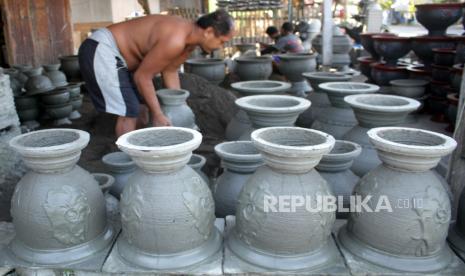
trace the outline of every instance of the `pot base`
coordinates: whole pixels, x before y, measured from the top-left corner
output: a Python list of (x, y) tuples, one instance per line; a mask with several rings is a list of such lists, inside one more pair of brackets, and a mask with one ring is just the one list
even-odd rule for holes
[(69, 125), (73, 123), (69, 120), (69, 118), (67, 117), (65, 118), (63, 118), (54, 120), (53, 125), (56, 126), (65, 125)]
[(129, 266), (134, 266), (150, 270), (168, 270), (187, 269), (196, 266), (214, 255), (221, 250), (222, 244), (222, 239), (221, 235), (216, 227), (213, 227), (213, 231), (208, 240), (199, 247), (193, 249), (186, 252), (166, 255), (148, 253), (140, 250), (129, 244), (123, 233), (118, 239), (114, 251), (118, 252), (118, 257)]
[(306, 94), (311, 91), (312, 91), (312, 89), (308, 83), (306, 82), (308, 81), (302, 80), (304, 81), (297, 82), (293, 82), (291, 83), (292, 85), (288, 92), (288, 94), (290, 94), (294, 96), (306, 98)]
[(81, 118), (81, 113), (80, 115), (79, 111), (75, 110), (71, 113), (70, 112), (69, 119), (73, 120)]
[(258, 251), (248, 246), (237, 238), (234, 229), (230, 229), (231, 231), (229, 235), (226, 239), (226, 245), (231, 254), (252, 265), (266, 270), (263, 271), (303, 271), (308, 272), (317, 271), (337, 265), (340, 261), (340, 255), (336, 246), (332, 238), (321, 248), (315, 252), (296, 255), (276, 255)]
[(31, 121), (26, 121), (21, 124), (23, 125), (29, 130), (34, 130), (40, 127), (40, 123), (35, 120), (29, 120)]
[(398, 256), (380, 251), (373, 248), (354, 237), (347, 230), (347, 225), (339, 229), (338, 240), (343, 250), (347, 250), (352, 254), (365, 261), (376, 266), (394, 271), (412, 273), (431, 273), (440, 271), (448, 267), (452, 262), (454, 255), (452, 251), (447, 245), (439, 252), (435, 255), (422, 257), (404, 256)]
[(34, 250), (15, 239), (9, 245), (4, 247), (0, 255), (5, 264), (11, 265), (14, 267), (20, 266), (33, 267), (43, 267), (91, 269), (100, 269), (104, 262), (116, 234), (112, 226), (108, 226), (105, 231), (93, 240), (83, 244), (71, 248), (58, 250)]

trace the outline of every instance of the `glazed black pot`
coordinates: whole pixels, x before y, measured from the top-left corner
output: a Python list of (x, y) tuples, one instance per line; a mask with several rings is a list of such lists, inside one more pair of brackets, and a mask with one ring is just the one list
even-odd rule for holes
[(366, 56), (358, 58), (358, 60), (360, 64), (360, 70), (363, 75), (364, 75), (368, 78), (368, 82), (372, 82), (371, 71), (371, 66), (369, 66), (373, 63), (376, 63), (376, 60), (373, 58), (369, 56)]
[(409, 71), (409, 77), (413, 79), (422, 79), (430, 81), (431, 79), (431, 70), (425, 67), (424, 65), (420, 64), (418, 65), (409, 65), (407, 68), (408, 73)]
[(455, 48), (456, 43), (455, 38), (446, 36), (439, 36), (435, 37), (425, 36), (420, 36), (418, 37), (412, 37), (412, 49), (419, 59), (421, 59), (424, 65), (428, 67), (433, 63), (434, 57), (433, 48)]
[(450, 80), (451, 69), (450, 67), (433, 64), (431, 65), (432, 79), (439, 82), (449, 82)]
[(410, 52), (411, 48), (410, 38), (405, 37), (387, 36), (382, 35), (380, 36), (372, 36), (375, 51), (380, 55), (388, 66), (397, 66), (397, 60)]
[(367, 52), (369, 52), (373, 59), (377, 60), (376, 61), (380, 59), (379, 55), (376, 51), (374, 47), (373, 38), (373, 36), (381, 36), (379, 35), (388, 36), (396, 36), (396, 34), (390, 33), (363, 33), (361, 34), (360, 35), (360, 40), (362, 45)]
[(415, 5), (416, 11), (416, 17), (417, 21), (425, 27), (429, 31), (428, 36), (441, 36), (445, 35), (447, 28), (458, 21), (462, 17), (464, 4), (462, 3), (446, 3), (442, 4), (427, 4)]
[(382, 63), (374, 63), (370, 65), (371, 67), (371, 76), (375, 84), (382, 86), (389, 86), (391, 80), (400, 79), (404, 79), (409, 77), (409, 72), (407, 71), (405, 66), (388, 66)]
[(455, 49), (447, 49), (435, 48), (434, 50), (433, 48), (433, 53), (434, 57), (433, 58), (434, 64), (438, 65), (451, 67), (454, 63), (456, 53)]

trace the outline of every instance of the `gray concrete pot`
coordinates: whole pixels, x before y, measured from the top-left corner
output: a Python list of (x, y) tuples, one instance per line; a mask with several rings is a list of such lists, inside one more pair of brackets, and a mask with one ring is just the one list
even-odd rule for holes
[(191, 108), (187, 105), (186, 101), (190, 94), (189, 91), (181, 89), (161, 89), (157, 91), (157, 95), (161, 102), (161, 107), (164, 113), (170, 120), (173, 126), (190, 128), (197, 129), (195, 122), (195, 116)]
[(67, 78), (68, 82), (69, 81), (79, 82), (82, 79), (80, 70), (78, 56), (76, 55), (68, 55), (70, 56), (65, 56), (59, 57), (59, 58), (61, 65), (61, 69), (65, 74)]
[[(316, 167), (317, 170), (320, 174), (328, 183), (333, 193), (337, 197), (343, 197), (342, 205), (346, 208), (350, 207), (350, 197), (352, 194), (353, 189), (358, 182), (360, 178), (351, 171), (351, 167), (355, 158), (359, 156), (362, 150), (361, 146), (353, 142), (340, 140), (336, 140), (335, 146), (333, 148), (330, 153), (324, 155), (320, 162)], [(347, 218), (349, 214), (348, 212), (337, 212), (336, 214), (337, 218)]]
[(206, 182), (211, 190), (212, 188), (212, 186), (210, 181), (206, 174), (202, 171), (202, 169), (204, 166), (206, 162), (206, 158), (204, 156), (197, 154), (192, 154), (192, 155), (188, 163), (188, 166), (192, 168), (195, 172), (197, 172), (202, 179)]
[(75, 98), (71, 98), (70, 101), (71, 106), (72, 104), (73, 110), (69, 116), (70, 119), (77, 119), (81, 118), (81, 115), (78, 110), (82, 106), (83, 100), (83, 95), (80, 95)]
[(81, 95), (81, 83), (70, 83), (72, 84), (67, 84), (69, 85), (65, 87), (69, 90), (70, 96), (70, 98), (75, 98)]
[(398, 59), (404, 56), (410, 52), (411, 48), (410, 38), (405, 37), (389, 36), (382, 35), (378, 36), (372, 36), (375, 51), (381, 56), (388, 66), (396, 66)]
[(10, 243), (9, 248), (14, 256), (29, 263), (40, 266), (60, 266), (88, 259), (111, 245), (112, 238), (115, 233), (107, 223), (104, 197), (96, 181), (92, 175), (77, 165), (82, 149), (89, 143), (89, 133), (80, 130), (68, 129), (50, 129), (26, 133), (10, 140), (10, 146), (20, 154), (25, 164), (30, 170), (17, 184), (12, 201), (11, 211), (16, 233), (14, 240)]
[(25, 88), (28, 95), (33, 95), (42, 93), (50, 91), (54, 89), (55, 89), (55, 87), (47, 76), (42, 75), (42, 67), (38, 67), (38, 68), (31, 69), (25, 72), (25, 73), (28, 77), (28, 78), (25, 84)]
[(426, 87), (429, 83), (430, 82), (426, 80), (416, 79), (396, 79), (398, 80), (394, 80), (390, 81), (391, 86), (391, 90), (395, 95), (411, 98), (419, 98), (423, 96), (425, 92)]
[(101, 161), (109, 172), (115, 179), (115, 183), (110, 187), (110, 193), (119, 199), (122, 192), (129, 178), (133, 173), (136, 169), (136, 165), (129, 155), (123, 152), (112, 152), (114, 153), (109, 153), (103, 156)]
[(265, 80), (269, 78), (272, 73), (272, 61), (271, 57), (267, 56), (261, 56), (253, 57), (243, 56), (235, 59), (236, 64), (235, 68), (235, 72), (239, 77), (241, 81)]
[(30, 70), (33, 69), (33, 66), (29, 64), (17, 64), (12, 66), (15, 69), (19, 71), (18, 78), (18, 79), (22, 86), (24, 86), (28, 78), (28, 77), (25, 73), (25, 72)]
[(69, 103), (63, 103), (65, 104), (52, 105), (48, 105), (44, 106), (46, 114), (52, 119), (54, 120), (54, 125), (57, 126), (61, 125), (72, 124), (70, 120), (69, 121), (69, 117), (73, 110), (73, 106)]
[(255, 129), (274, 126), (293, 126), (299, 115), (311, 106), (311, 102), (305, 99), (297, 97), (284, 95), (258, 95), (256, 96), (249, 96), (238, 99), (235, 102), (238, 107), (246, 112), (252, 124), (253, 129), (250, 129), (240, 136), (239, 140), (250, 140), (251, 134)]
[(354, 173), (361, 177), (376, 167), (381, 164), (376, 151), (370, 142), (366, 133), (370, 129), (375, 127), (390, 126), (397, 126), (405, 122), (408, 114), (416, 110), (420, 107), (420, 103), (416, 100), (404, 97), (389, 95), (373, 94), (375, 95), (354, 95), (345, 97), (344, 100), (353, 110), (359, 124), (348, 131), (343, 137), (343, 139), (357, 143), (363, 147), (362, 152), (355, 160), (351, 168)]
[(65, 104), (70, 102), (70, 95), (69, 91), (65, 88), (57, 88), (59, 89), (42, 94), (40, 98), (42, 103), (46, 105), (56, 105)]
[(17, 69), (11, 68), (7, 68), (9, 69), (4, 69), (4, 73), (8, 75), (10, 78), (10, 86), (13, 92), (13, 95), (16, 97), (21, 96), (23, 92), (22, 90), (24, 85), (24, 83), (21, 83), (19, 79), (20, 73)]
[(200, 133), (192, 129), (175, 127), (153, 127), (134, 131), (120, 136), (116, 143), (119, 148), (131, 156), (138, 168), (129, 179), (124, 189), (121, 197), (120, 206), (122, 217), (122, 234), (117, 238), (116, 249), (120, 257), (130, 264), (147, 269), (153, 269), (167, 271), (183, 268), (192, 268), (205, 261), (220, 250), (222, 241), (219, 232), (215, 226), (214, 203), (212, 195), (207, 183), (191, 168), (187, 166), (193, 150), (200, 145), (202, 138)]
[(49, 64), (47, 65), (43, 65), (43, 66), (45, 70), (44, 74), (50, 79), (55, 87), (62, 87), (68, 85), (67, 79), (65, 74), (59, 70), (61, 64)]
[(236, 141), (234, 142), (225, 142), (215, 146), (215, 152), (221, 159), (221, 165), (224, 169), (223, 173), (218, 178), (216, 182), (214, 194), (216, 214), (219, 217), (224, 217), (236, 214), (237, 199), (242, 188), (257, 168), (263, 165), (263, 160), (257, 149), (253, 145), (251, 141)]
[(279, 71), (293, 84), (289, 92), (290, 93), (300, 97), (304, 97), (307, 92), (311, 91), (311, 88), (305, 80), (302, 73), (315, 71), (316, 67), (316, 54), (306, 54), (308, 53), (296, 54), (290, 53), (286, 54), (279, 55), (280, 61), (278, 65)]
[(111, 194), (109, 192), (111, 188), (115, 182), (115, 178), (109, 174), (101, 173), (92, 173), (92, 175), (98, 183), (101, 190), (105, 198), (107, 218), (114, 223), (119, 222), (120, 218), (119, 203), (118, 199)]
[(324, 109), (329, 108), (331, 105), (327, 96), (319, 87), (320, 83), (333, 82), (340, 82), (352, 80), (352, 76), (347, 74), (335, 72), (311, 72), (307, 73), (302, 73), (304, 77), (310, 85), (312, 87), (313, 91), (308, 94), (307, 99), (311, 101), (312, 107), (303, 112), (299, 117), (295, 125), (303, 127), (311, 128), (311, 126), (318, 116), (324, 112)]
[(206, 79), (214, 84), (220, 84), (223, 80), (225, 76), (225, 64), (222, 59), (204, 58), (200, 58), (196, 59), (189, 59), (185, 61), (184, 65), (184, 69), (186, 73), (190, 73), (198, 75)]
[(417, 19), (420, 24), (424, 26), (428, 30), (429, 36), (442, 36), (446, 34), (447, 28), (458, 21), (462, 17), (463, 11), (463, 3), (443, 3), (441, 4), (425, 4), (415, 5), (416, 10), (415, 14)]
[(36, 97), (30, 96), (21, 96), (19, 97), (14, 97), (14, 99), (15, 105), (17, 110), (31, 109), (35, 109), (38, 108), (38, 101)]
[(324, 154), (329, 153), (335, 142), (332, 136), (318, 131), (292, 127), (271, 127), (254, 131), (252, 135), (252, 141), (263, 157), (265, 165), (259, 168), (249, 179), (243, 188), (239, 196), (236, 214), (236, 222), (234, 228), (230, 231), (225, 243), (234, 255), (247, 262), (270, 271), (291, 271), (320, 269), (324, 267), (334, 265), (338, 252), (334, 244), (331, 240), (331, 229), (335, 220), (335, 212), (309, 212), (303, 207), (296, 207), (296, 212), (284, 212), (278, 208), (274, 211), (265, 211), (264, 201), (266, 197), (278, 198), (282, 196), (296, 195), (309, 196), (314, 199), (316, 195), (333, 195), (327, 183), (314, 168), (318, 163)]
[[(264, 95), (283, 94), (289, 90), (291, 86), (289, 83), (277, 81), (265, 80), (259, 81), (251, 81), (231, 83), (231, 87), (238, 92), (241, 96)], [(252, 128), (251, 122), (247, 115), (245, 111), (241, 109), (235, 115), (228, 124), (226, 130), (225, 136), (227, 140), (232, 141), (238, 140), (243, 133), (246, 132)]]
[(407, 273), (437, 273), (448, 266), (455, 255), (445, 242), (448, 231), (451, 213), (450, 201), (446, 191), (438, 178), (431, 169), (436, 167), (441, 158), (451, 153), (456, 148), (456, 142), (448, 136), (424, 130), (398, 127), (382, 127), (368, 130), (369, 141), (374, 145), (383, 164), (379, 166), (361, 179), (354, 190), (354, 194), (362, 197), (371, 196), (368, 204), (375, 209), (382, 195), (390, 203), (392, 212), (386, 209), (375, 212), (364, 211), (351, 213), (347, 225), (340, 229), (338, 237), (342, 247), (366, 262), (392, 270)]
[(375, 93), (379, 90), (379, 86), (370, 84), (354, 82), (333, 82), (329, 83), (324, 83), (319, 85), (319, 88), (327, 94), (332, 106), (325, 109), (325, 112), (322, 112), (312, 124), (312, 128), (318, 130), (331, 134), (337, 139), (341, 139), (349, 130), (357, 124), (355, 116), (349, 105), (346, 104), (343, 100), (345, 96), (357, 94)]

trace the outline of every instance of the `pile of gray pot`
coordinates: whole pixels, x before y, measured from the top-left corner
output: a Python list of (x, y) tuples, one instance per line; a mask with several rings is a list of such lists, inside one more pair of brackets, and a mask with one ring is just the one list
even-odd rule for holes
[[(341, 30), (336, 26), (334, 26), (333, 29), (332, 45), (333, 49), (332, 62), (332, 67), (338, 69), (338, 71), (348, 71), (351, 63), (351, 59), (349, 53), (352, 49), (353, 43), (351, 39), (348, 35), (342, 34)], [(312, 46), (319, 54), (317, 58), (318, 63), (321, 64), (322, 62), (322, 49), (323, 43), (321, 33), (312, 40)]]
[(59, 70), (61, 64), (49, 64), (42, 67), (33, 68), (31, 65), (16, 65), (9, 69), (5, 69), (5, 72), (10, 75), (12, 89), (15, 91), (15, 102), (18, 114), (22, 124), (31, 130), (39, 127), (38, 119), (53, 119), (55, 125), (70, 124), (69, 119), (79, 119), (81, 116), (78, 110), (82, 105), (83, 97), (81, 94), (81, 83), (69, 83), (65, 74)]

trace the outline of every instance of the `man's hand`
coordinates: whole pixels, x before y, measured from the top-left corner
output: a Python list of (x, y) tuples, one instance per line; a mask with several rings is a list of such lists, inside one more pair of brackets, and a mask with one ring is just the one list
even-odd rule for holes
[(161, 114), (159, 115), (154, 115), (152, 118), (152, 125), (155, 127), (171, 126), (171, 122), (170, 121), (165, 115)]

